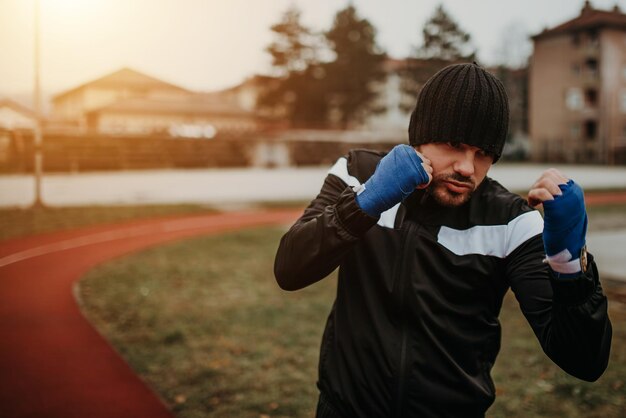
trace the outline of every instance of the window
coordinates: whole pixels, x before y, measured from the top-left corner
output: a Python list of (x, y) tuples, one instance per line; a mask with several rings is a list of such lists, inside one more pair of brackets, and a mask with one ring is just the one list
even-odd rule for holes
[(597, 129), (597, 125), (595, 121), (593, 120), (589, 120), (584, 123), (585, 133), (585, 138), (586, 140), (591, 141), (595, 139), (596, 137)]
[(588, 107), (596, 107), (597, 105), (598, 99), (598, 95), (596, 90), (594, 89), (589, 89), (585, 90), (585, 102)]
[(597, 60), (593, 58), (588, 58), (585, 63), (586, 71), (589, 74), (594, 77), (597, 77), (598, 73), (598, 62)]
[(622, 113), (626, 113), (626, 90), (622, 90), (621, 92), (620, 103), (620, 108), (622, 112)]
[(573, 110), (578, 110), (582, 109), (584, 104), (582, 92), (580, 88), (571, 88), (567, 91), (566, 98), (566, 105), (568, 109)]
[(590, 46), (593, 47), (597, 47), (599, 44), (599, 39), (597, 30), (590, 30), (588, 33), (588, 41)]

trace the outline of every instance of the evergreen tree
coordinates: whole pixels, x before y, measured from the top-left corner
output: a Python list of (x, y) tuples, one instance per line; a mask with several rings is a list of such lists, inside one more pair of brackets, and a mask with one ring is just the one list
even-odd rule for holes
[(283, 15), (281, 21), (271, 27), (276, 39), (266, 48), (272, 57), (272, 64), (274, 72), (278, 79), (273, 83), (269, 83), (261, 93), (257, 105), (262, 110), (270, 109), (275, 113), (282, 114), (294, 127), (317, 126), (325, 122), (327, 113), (327, 103), (324, 91), (324, 70), (320, 63), (319, 56), (324, 47), (323, 37), (301, 24), (300, 19), (300, 12), (295, 6), (291, 6)]
[(386, 75), (383, 68), (385, 56), (376, 45), (375, 38), (376, 34), (375, 29), (369, 21), (359, 17), (353, 5), (350, 5), (336, 14), (332, 28), (326, 33), (326, 37), (335, 55), (335, 60), (324, 65), (327, 79), (332, 111), (336, 114), (336, 119), (340, 126), (345, 129), (353, 122), (361, 122), (366, 115), (385, 110), (376, 104), (378, 83), (382, 83)]
[(301, 13), (293, 4), (284, 14), (281, 21), (270, 27), (276, 38), (266, 49), (272, 55), (272, 65), (278, 75), (285, 76), (292, 72), (303, 71), (310, 65), (317, 62), (316, 38), (312, 31), (300, 23), (300, 19)]
[(459, 26), (445, 10), (442, 5), (439, 5), (432, 16), (426, 23), (423, 28), (423, 44), (417, 51), (418, 58), (427, 59), (437, 59), (445, 61), (472, 61), (475, 59), (476, 51), (472, 50), (471, 41), (471, 36), (462, 30)]
[(462, 62), (471, 62), (475, 60), (476, 52), (472, 47), (470, 34), (463, 31), (460, 27), (445, 10), (441, 4), (425, 24), (423, 28), (423, 44), (416, 48), (415, 58), (407, 60), (407, 65), (403, 72), (402, 91), (412, 99), (402, 106), (405, 111), (411, 110), (415, 103), (415, 96), (423, 84), (440, 69), (450, 64)]

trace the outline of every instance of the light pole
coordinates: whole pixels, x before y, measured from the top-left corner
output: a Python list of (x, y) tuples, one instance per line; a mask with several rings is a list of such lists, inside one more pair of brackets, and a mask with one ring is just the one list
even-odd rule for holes
[(43, 208), (44, 206), (41, 195), (41, 185), (43, 170), (42, 136), (41, 117), (41, 104), (40, 81), (40, 24), (39, 20), (40, 8), (40, 0), (35, 0), (34, 9), (34, 108), (36, 119), (34, 134), (34, 169), (35, 191), (35, 196), (32, 208), (34, 209)]

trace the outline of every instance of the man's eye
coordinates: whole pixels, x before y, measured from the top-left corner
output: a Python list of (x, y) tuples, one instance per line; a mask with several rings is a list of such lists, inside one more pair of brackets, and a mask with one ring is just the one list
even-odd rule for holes
[(447, 145), (453, 148), (459, 149), (461, 146), (461, 144), (457, 142), (448, 142)]
[(495, 155), (494, 153), (487, 151), (481, 150), (477, 153), (482, 157), (488, 158), (486, 157), (488, 157), (493, 159)]

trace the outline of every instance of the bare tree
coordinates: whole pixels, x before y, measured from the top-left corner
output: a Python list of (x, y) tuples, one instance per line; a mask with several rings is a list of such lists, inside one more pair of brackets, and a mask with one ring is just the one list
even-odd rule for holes
[(513, 69), (517, 69), (527, 67), (529, 58), (532, 51), (532, 43), (530, 40), (528, 32), (524, 24), (520, 21), (514, 20), (503, 26), (498, 37), (499, 41), (495, 51), (496, 60), (496, 64), (500, 66), (505, 66)]

